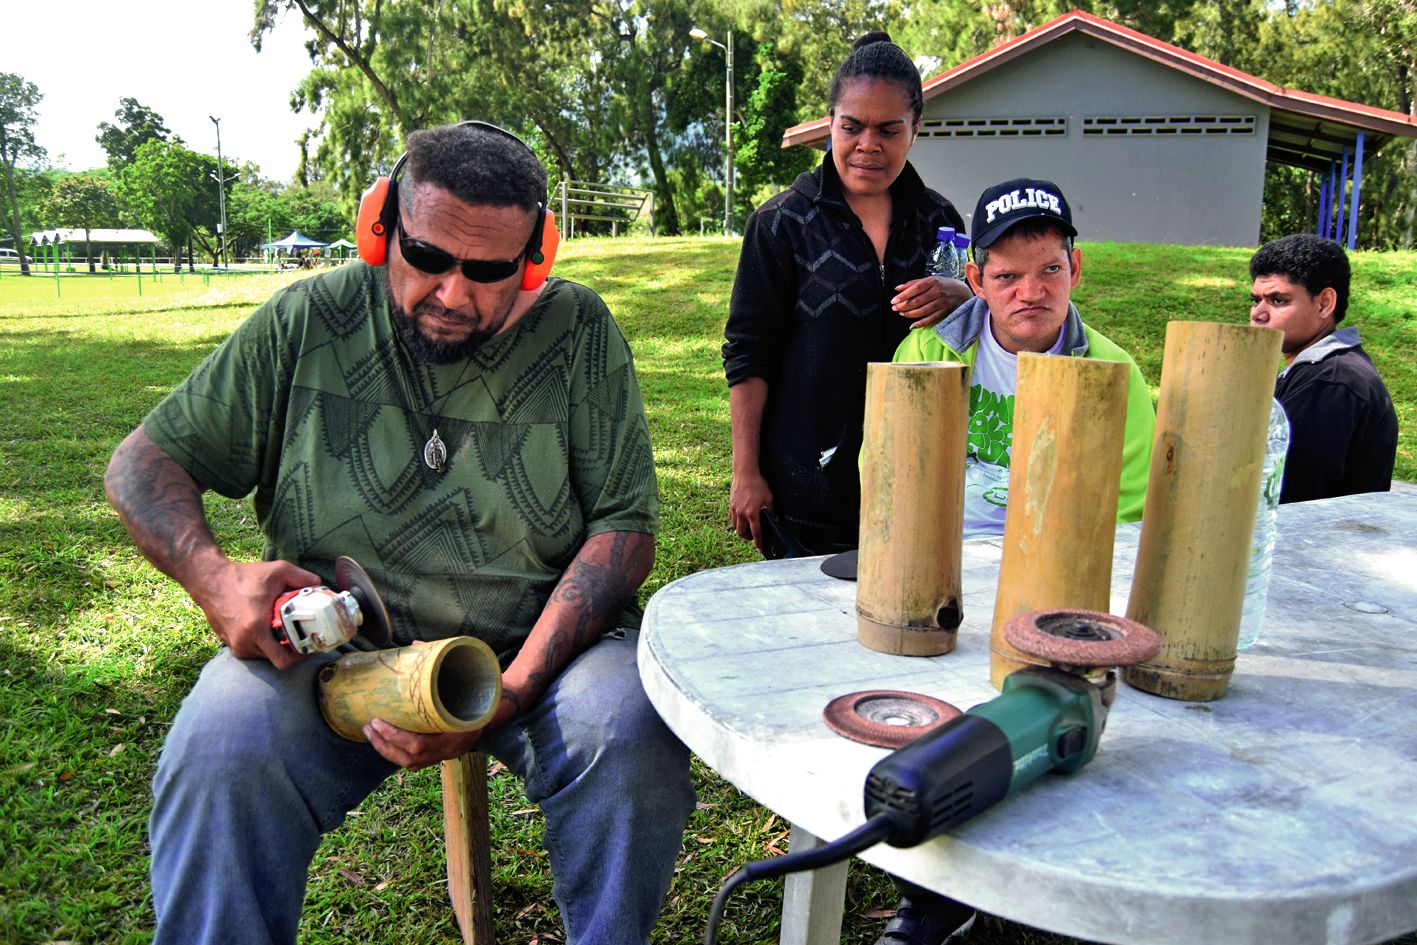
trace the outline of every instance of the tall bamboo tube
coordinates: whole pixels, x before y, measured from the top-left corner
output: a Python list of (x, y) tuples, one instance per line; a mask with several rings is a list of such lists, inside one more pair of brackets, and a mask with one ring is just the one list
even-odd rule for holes
[(1124, 669), (1124, 678), (1135, 687), (1163, 696), (1192, 701), (1211, 701), (1225, 695), (1233, 669), (1274, 381), (1282, 334), (1276, 329), (1194, 322), (1172, 322), (1167, 326), (1157, 423), (1141, 536), (1127, 616), (1157, 631), (1165, 645), (1153, 660)]
[(489, 723), (501, 698), (501, 673), (496, 656), (484, 642), (471, 637), (453, 637), (426, 644), (368, 652), (351, 653), (322, 668), (318, 677), (319, 701), (322, 714), (335, 732), (352, 741), (366, 741), (362, 727), (376, 717), (408, 731), (424, 733), (470, 731)]
[(858, 638), (862, 644), (879, 651), (902, 655), (936, 655), (952, 651), (962, 614), (961, 587), (964, 463), (968, 417), (969, 371), (963, 364), (927, 363), (868, 364), (862, 472), (862, 493), (857, 591)]
[(1122, 362), (1021, 353), (1018, 359), (1010, 475), (1003, 548), (990, 645), (991, 682), (999, 689), (1008, 674), (1028, 664), (1048, 665), (1042, 660), (1023, 654), (1004, 639), (1003, 627), (1016, 614), (1039, 610), (1076, 609), (1106, 612), (1109, 608), (1113, 547), (1120, 481), (1130, 367)]

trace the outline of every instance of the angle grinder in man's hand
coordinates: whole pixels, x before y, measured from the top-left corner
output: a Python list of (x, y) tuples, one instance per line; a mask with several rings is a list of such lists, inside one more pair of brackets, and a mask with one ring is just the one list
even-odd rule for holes
[(388, 613), (369, 576), (351, 557), (340, 556), (335, 563), (335, 582), (337, 590), (321, 585), (288, 591), (276, 599), (271, 624), (274, 635), (280, 644), (300, 654), (331, 651), (349, 642), (358, 634), (378, 648), (388, 644), (390, 623)]

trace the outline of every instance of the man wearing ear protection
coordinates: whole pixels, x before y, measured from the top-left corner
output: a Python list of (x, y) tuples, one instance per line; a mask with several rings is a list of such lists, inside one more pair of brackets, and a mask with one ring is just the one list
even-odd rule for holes
[[(419, 769), (478, 747), (505, 762), (546, 814), (546, 842), (568, 943), (644, 943), (658, 916), (693, 802), (686, 749), (661, 722), (641, 690), (635, 662), (635, 592), (653, 565), (658, 497), (646, 421), (628, 347), (600, 297), (585, 287), (548, 276), (557, 242), (542, 165), (521, 139), (493, 125), (467, 123), (415, 132), (389, 178), (377, 181), (360, 204), (357, 262), (289, 286), (264, 305), (151, 412), (115, 452), (104, 484), (142, 553), (189, 591), (224, 646), (206, 666), (169, 732), (157, 770), (150, 830), (157, 943), (295, 942), (308, 868), (322, 836), (399, 768)], [(421, 736), (375, 719), (364, 731), (368, 743), (345, 741), (324, 724), (316, 700), (316, 672), (337, 654), (301, 656), (281, 647), (270, 630), (273, 601), (288, 589), (333, 582), (333, 561), (342, 554), (361, 562), (386, 601), (395, 645), (465, 634), (487, 641), (503, 661), (503, 699), (491, 724), (480, 732)], [(259, 563), (227, 559), (208, 528), (200, 495), (207, 488), (235, 498), (251, 493), (266, 543)]]

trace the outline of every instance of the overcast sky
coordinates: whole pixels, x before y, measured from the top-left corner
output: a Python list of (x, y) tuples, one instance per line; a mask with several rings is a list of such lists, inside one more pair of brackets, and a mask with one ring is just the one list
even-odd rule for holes
[(299, 162), (298, 136), (316, 123), (308, 113), (291, 113), (290, 92), (311, 68), (303, 46), (305, 34), (298, 15), (286, 15), (257, 54), (247, 38), (253, 21), (252, 0), (71, 0), (56, 4), (7, 1), (0, 5), (0, 71), (17, 73), (37, 85), (43, 97), (37, 109), (36, 141), (48, 150), (51, 163), (77, 171), (105, 165), (106, 155), (95, 141), (100, 121), (112, 122), (121, 97), (133, 97), (162, 116), (167, 127), (193, 150), (216, 155), (216, 130), (209, 116), (219, 117), (223, 158), (256, 162), (264, 176), (283, 182), (290, 180)]

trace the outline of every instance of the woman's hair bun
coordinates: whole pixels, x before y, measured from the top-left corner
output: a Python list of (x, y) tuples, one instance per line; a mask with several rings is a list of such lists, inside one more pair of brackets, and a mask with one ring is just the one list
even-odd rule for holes
[(891, 38), (888, 33), (881, 31), (872, 31), (864, 34), (855, 41), (853, 45), (853, 50), (859, 50), (869, 45), (880, 42), (884, 42), (888, 43), (892, 42)]

